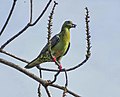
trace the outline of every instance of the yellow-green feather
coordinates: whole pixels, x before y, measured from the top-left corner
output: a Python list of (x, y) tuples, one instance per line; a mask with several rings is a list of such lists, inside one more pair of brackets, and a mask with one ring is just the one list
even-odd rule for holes
[(68, 28), (64, 28), (59, 34), (60, 38), (60, 40), (58, 44), (52, 48), (52, 51), (56, 52), (55, 56), (58, 57), (59, 56), (63, 56), (67, 49), (70, 42), (70, 32)]

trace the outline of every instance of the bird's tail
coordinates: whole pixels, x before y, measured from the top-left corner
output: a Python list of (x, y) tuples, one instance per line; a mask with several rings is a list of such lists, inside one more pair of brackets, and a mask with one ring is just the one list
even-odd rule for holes
[(39, 58), (37, 58), (35, 59), (26, 65), (25, 68), (28, 69), (38, 65), (42, 63), (40, 62)]

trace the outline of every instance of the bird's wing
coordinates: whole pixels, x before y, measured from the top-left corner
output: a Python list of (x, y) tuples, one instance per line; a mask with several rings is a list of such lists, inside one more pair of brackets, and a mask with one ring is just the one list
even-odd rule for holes
[(65, 53), (63, 54), (66, 55), (70, 47), (70, 41), (69, 44)]
[[(51, 48), (52, 48), (58, 43), (60, 39), (59, 34), (55, 35), (51, 40)], [(48, 42), (45, 47), (42, 49), (41, 54), (46, 52), (47, 50), (48, 52)]]

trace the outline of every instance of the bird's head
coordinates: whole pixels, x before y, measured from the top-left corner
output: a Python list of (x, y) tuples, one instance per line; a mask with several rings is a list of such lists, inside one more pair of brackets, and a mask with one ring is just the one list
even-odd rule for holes
[(70, 29), (71, 28), (75, 28), (76, 26), (76, 24), (73, 24), (72, 21), (65, 21), (62, 27), (62, 28), (66, 28)]

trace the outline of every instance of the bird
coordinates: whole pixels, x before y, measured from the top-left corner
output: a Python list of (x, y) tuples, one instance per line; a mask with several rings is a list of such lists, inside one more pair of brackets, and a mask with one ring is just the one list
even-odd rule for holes
[(61, 62), (60, 62), (62, 57), (66, 55), (70, 47), (70, 30), (71, 28), (75, 28), (76, 27), (76, 23), (75, 25), (72, 21), (68, 20), (70, 21), (65, 21), (62, 26), (61, 29), (60, 33), (57, 34), (52, 37), (50, 41), (51, 41), (51, 52), (53, 56), (53, 58), (51, 58), (49, 51), (49, 47), (48, 42), (41, 51), (37, 58), (36, 58), (30, 62), (25, 66), (26, 69), (30, 69), (31, 68), (39, 65), (46, 62), (53, 62), (57, 61), (59, 64), (58, 68), (61, 70), (62, 70), (62, 67)]

